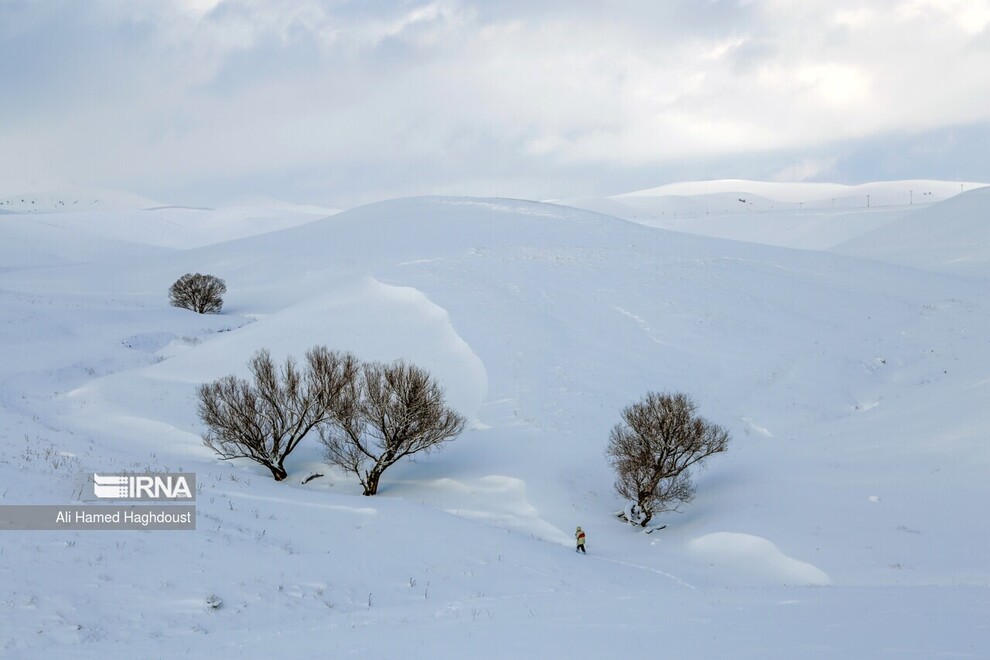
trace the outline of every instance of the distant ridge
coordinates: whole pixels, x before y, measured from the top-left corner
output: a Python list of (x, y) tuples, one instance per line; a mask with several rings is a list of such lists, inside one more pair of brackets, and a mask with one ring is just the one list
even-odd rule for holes
[(877, 205), (897, 202), (906, 204), (939, 201), (969, 190), (990, 185), (986, 183), (918, 179), (863, 183), (854, 185), (820, 182), (772, 182), (735, 179), (671, 183), (654, 188), (615, 195), (610, 198), (621, 201), (631, 201), (635, 198), (647, 197), (696, 196), (735, 193), (751, 194), (782, 203), (806, 203), (830, 201), (835, 198), (875, 196)]
[(175, 210), (205, 211), (213, 211), (217, 209), (210, 207), (203, 207), (179, 205), (168, 205), (164, 206), (156, 206), (147, 208), (143, 210), (150, 211)]
[(150, 207), (161, 207), (161, 203), (135, 194), (114, 190), (90, 188), (67, 187), (63, 189), (0, 195), (0, 210), (17, 213), (42, 213), (84, 211), (125, 211), (146, 209)]
[(737, 179), (681, 182), (605, 197), (581, 197), (554, 201), (562, 204), (611, 215), (649, 226), (706, 236), (803, 249), (828, 250), (924, 209), (971, 192), (989, 189), (987, 183), (931, 180), (923, 179), (864, 183), (856, 185), (810, 182), (772, 182)]

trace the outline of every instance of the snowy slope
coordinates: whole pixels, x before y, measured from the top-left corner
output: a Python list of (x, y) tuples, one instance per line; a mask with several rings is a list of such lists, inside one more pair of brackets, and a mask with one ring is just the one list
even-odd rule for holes
[(836, 252), (931, 270), (990, 278), (990, 188), (983, 187), (963, 194), (946, 201), (917, 211), (895, 222), (845, 242), (835, 247)]
[[(978, 282), (859, 258), (691, 236), (556, 205), (500, 199), (422, 198), (382, 202), (279, 231), (221, 241), (214, 227), (185, 223), (172, 241), (152, 239), (137, 253), (124, 215), (91, 222), (85, 232), (97, 245), (83, 263), (67, 260), (80, 234), (67, 225), (17, 224), (18, 247), (0, 253), (9, 267), (0, 273), (0, 339), (0, 483), (3, 503), (70, 503), (87, 471), (169, 467), (198, 473), (198, 531), (167, 533), (2, 533), (0, 648), (16, 656), (197, 655), (376, 657), (609, 657), (665, 651), (673, 657), (873, 657), (888, 655), (978, 654), (990, 646), (981, 607), (990, 592), (989, 529), (973, 508), (987, 499), (988, 293)], [(450, 402), (472, 421), (471, 429), (441, 452), (389, 469), (377, 498), (362, 498), (356, 482), (323, 466), (316, 442), (305, 442), (288, 461), (289, 481), (277, 485), (253, 463), (220, 463), (200, 442), (194, 395), (198, 382), (245, 370), (245, 360), (259, 347), (297, 356), (318, 342), (375, 360), (404, 357), (426, 366), (444, 383)], [(650, 389), (688, 391), (706, 415), (732, 432), (730, 450), (697, 476), (698, 498), (652, 536), (619, 523), (603, 446), (620, 410)], [(212, 272), (229, 283), (224, 313), (205, 317), (168, 307), (164, 292), (178, 274)], [(570, 537), (576, 523), (589, 530), (589, 557), (574, 556)], [(207, 613), (204, 600), (215, 592), (224, 608)]]
[(670, 184), (656, 188), (602, 198), (578, 198), (561, 201), (566, 204), (631, 220), (647, 225), (708, 236), (805, 249), (826, 250), (896, 222), (918, 210), (952, 198), (962, 192), (986, 187), (985, 183), (918, 180), (878, 182), (853, 186), (827, 183), (787, 183), (738, 180), (717, 180)]

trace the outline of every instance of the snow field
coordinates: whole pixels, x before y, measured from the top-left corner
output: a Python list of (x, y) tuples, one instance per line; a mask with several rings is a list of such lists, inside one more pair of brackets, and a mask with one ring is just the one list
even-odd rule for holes
[[(170, 243), (151, 231), (143, 249), (134, 225), (152, 216), (117, 215), (83, 226), (41, 215), (0, 220), (19, 242), (1, 246), (0, 323), (0, 503), (69, 503), (87, 471), (183, 469), (198, 474), (198, 530), (189, 533), (4, 533), (0, 538), (0, 647), (13, 657), (208, 654), (393, 657), (567, 657), (666, 652), (677, 657), (868, 657), (981, 653), (990, 643), (982, 613), (990, 578), (984, 551), (990, 533), (975, 504), (987, 500), (988, 297), (984, 278), (919, 270), (876, 260), (685, 235), (560, 206), (511, 200), (427, 198), (384, 202), (256, 236), (231, 219), (231, 240), (218, 240), (230, 215), (181, 226)], [(194, 394), (198, 383), (230, 373), (244, 374), (246, 359), (260, 347), (298, 358), (315, 343), (375, 360), (408, 359), (429, 368), (473, 427), (442, 450), (386, 471), (379, 497), (363, 498), (355, 481), (324, 466), (316, 439), (307, 439), (288, 460), (289, 480), (276, 485), (259, 465), (219, 462), (201, 443)], [(603, 446), (620, 410), (650, 389), (687, 391), (705, 416), (731, 431), (730, 449), (696, 475), (697, 499), (651, 536), (619, 523)], [(166, 287), (184, 272), (209, 272), (227, 280), (224, 314), (203, 316), (167, 307)], [(574, 555), (572, 533), (578, 523), (588, 531), (588, 557)], [(192, 211), (153, 211), (170, 222)], [(224, 601), (214, 612), (205, 603), (212, 593)]]

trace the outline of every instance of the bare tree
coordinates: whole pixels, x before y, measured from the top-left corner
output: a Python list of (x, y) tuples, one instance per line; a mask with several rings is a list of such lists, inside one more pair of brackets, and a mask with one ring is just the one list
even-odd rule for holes
[(612, 428), (607, 453), (610, 463), (617, 473), (615, 487), (618, 494), (634, 503), (636, 514), (630, 521), (646, 526), (655, 513), (677, 510), (680, 503), (690, 501), (694, 493), (689, 468), (699, 465), (710, 456), (726, 450), (729, 438), (726, 430), (696, 415), (696, 406), (687, 395), (680, 393), (655, 393), (650, 391), (643, 400), (625, 408), (622, 415), (624, 421)]
[(226, 291), (225, 281), (212, 275), (193, 274), (187, 273), (178, 279), (169, 289), (169, 298), (172, 306), (178, 307), (195, 311), (201, 314), (219, 312), (223, 304), (222, 296)]
[(465, 425), (465, 418), (446, 406), (443, 391), (426, 370), (401, 361), (385, 364), (373, 363), (363, 365), (359, 376), (346, 388), (335, 417), (319, 427), (321, 440), (326, 449), (326, 459), (330, 464), (357, 475), (366, 496), (376, 495), (382, 473), (402, 458), (420, 452), (428, 452), (460, 434)]
[(307, 351), (305, 371), (301, 371), (290, 356), (279, 370), (266, 349), (258, 351), (249, 362), (253, 383), (231, 375), (199, 387), (198, 414), (209, 430), (203, 437), (204, 444), (215, 451), (223, 459), (248, 458), (268, 468), (277, 482), (286, 478), (285, 459), (313, 427), (331, 416), (358, 373), (358, 362), (352, 354), (330, 351), (321, 345)]

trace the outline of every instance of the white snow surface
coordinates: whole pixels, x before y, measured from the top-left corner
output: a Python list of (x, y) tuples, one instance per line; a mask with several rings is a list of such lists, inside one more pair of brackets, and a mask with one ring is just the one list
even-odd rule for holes
[[(864, 227), (862, 210), (838, 207), (816, 220), (815, 243), (828, 234), (842, 246), (779, 245), (759, 238), (768, 226), (749, 227), (746, 243), (672, 231), (565, 206), (505, 199), (421, 198), (386, 201), (326, 217), (296, 209), (136, 210), (4, 214), (0, 227), (0, 504), (73, 504), (87, 473), (129, 470), (183, 470), (197, 473), (197, 530), (184, 532), (0, 532), (0, 654), (9, 657), (165, 657), (558, 658), (591, 657), (769, 658), (986, 657), (990, 644), (985, 605), (990, 599), (990, 526), (982, 510), (990, 495), (990, 304), (985, 231), (990, 195), (977, 190)], [(440, 451), (389, 468), (377, 497), (364, 498), (355, 479), (325, 466), (316, 438), (308, 438), (288, 459), (289, 479), (276, 484), (264, 468), (246, 461), (220, 462), (201, 442), (195, 395), (197, 384), (231, 373), (242, 375), (255, 349), (298, 357), (315, 343), (354, 352), (366, 360), (406, 359), (425, 366), (444, 384), (449, 402), (471, 420), (468, 431)], [(651, 390), (689, 392), (704, 416), (731, 431), (730, 448), (696, 474), (696, 500), (653, 521), (668, 527), (649, 533), (621, 522), (604, 449), (622, 409)], [(203, 316), (167, 306), (167, 286), (185, 272), (212, 273), (228, 282), (223, 313)], [(588, 532), (588, 556), (573, 552), (575, 525)], [(774, 215), (794, 227), (804, 221), (801, 209)], [(745, 199), (771, 191), (741, 184)]]
[[(679, 183), (603, 198), (590, 197), (561, 200), (565, 204), (623, 218), (647, 225), (702, 235), (796, 248), (839, 251), (916, 266), (939, 260), (930, 254), (926, 243), (918, 241), (919, 254), (912, 256), (911, 246), (903, 243), (904, 233), (920, 238), (919, 230), (905, 232), (900, 225), (902, 220), (909, 226), (916, 217), (920, 226), (933, 227), (930, 220), (953, 209), (939, 203), (957, 196), (986, 192), (988, 183), (924, 180), (888, 181), (854, 185), (827, 183), (788, 183), (739, 180), (718, 180)], [(956, 232), (935, 229), (929, 238), (937, 241), (956, 240)], [(865, 236), (888, 227), (890, 231), (883, 240), (872, 241)], [(957, 233), (966, 236), (967, 228)]]
[(975, 276), (986, 276), (990, 270), (990, 225), (986, 211), (990, 205), (990, 187), (982, 187), (956, 196), (946, 202), (918, 210), (897, 221), (851, 239), (835, 247), (836, 252), (886, 261), (926, 269)]

